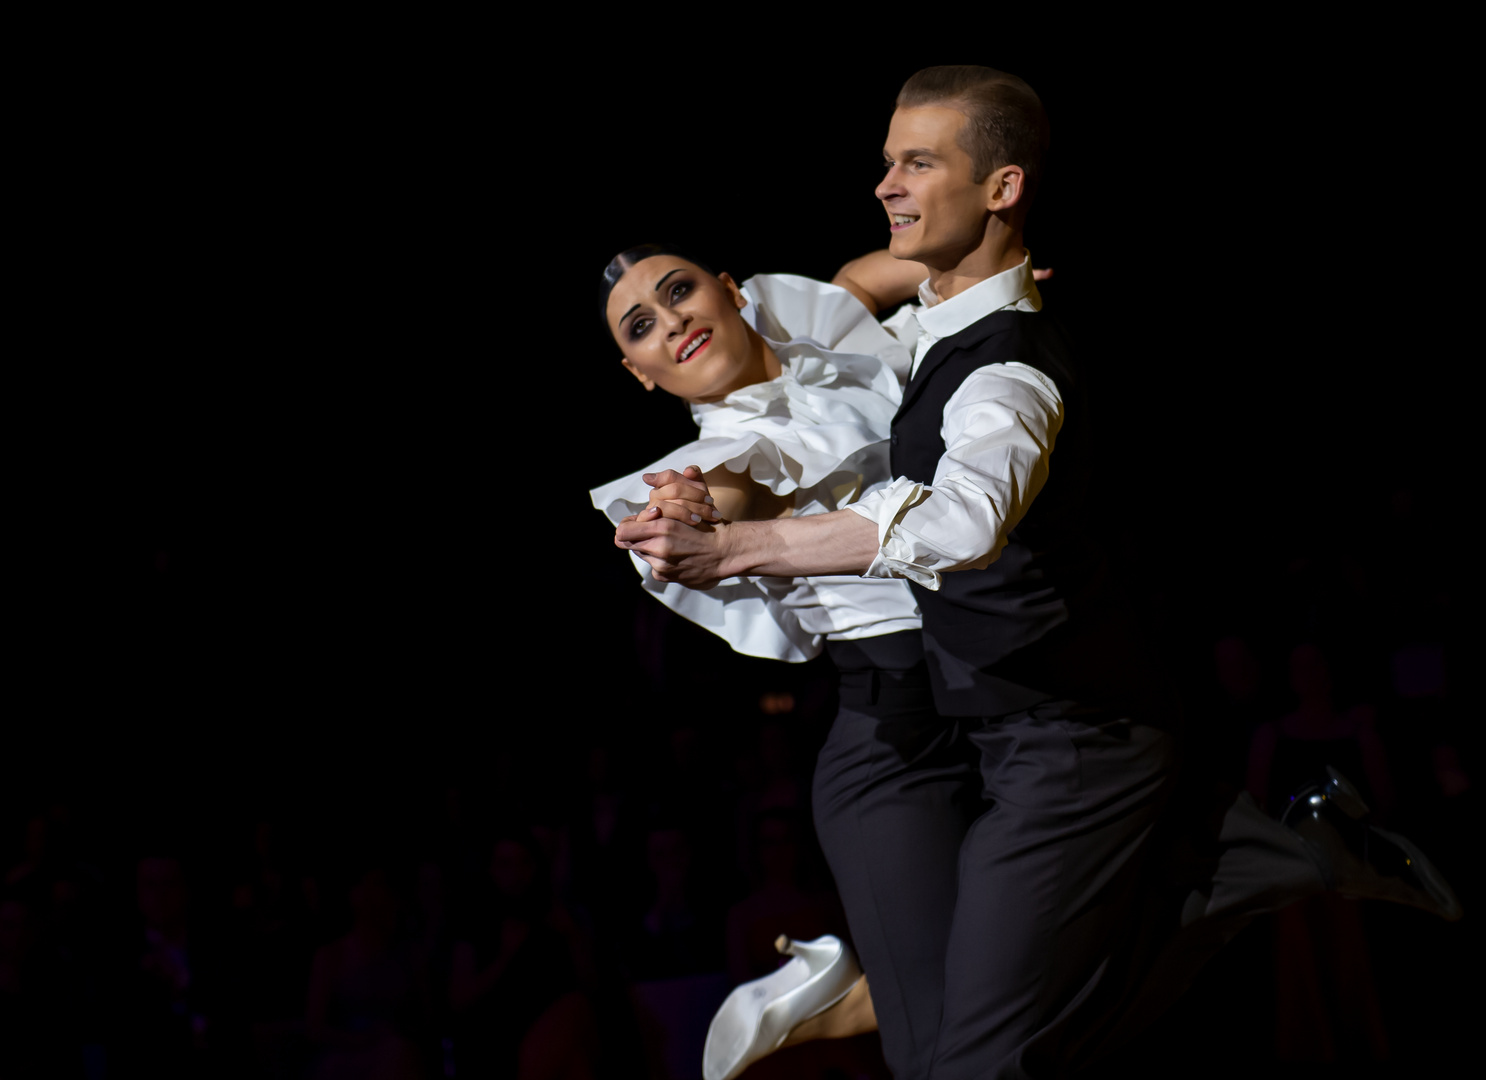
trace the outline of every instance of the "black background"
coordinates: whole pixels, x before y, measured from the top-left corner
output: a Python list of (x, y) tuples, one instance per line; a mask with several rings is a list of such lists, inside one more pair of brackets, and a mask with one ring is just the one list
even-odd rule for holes
[[(399, 705), (488, 716), (506, 671), (537, 692), (587, 671), (606, 695), (623, 695), (610, 596), (632, 584), (585, 492), (691, 437), (684, 407), (638, 389), (597, 320), (597, 272), (617, 249), (653, 238), (680, 242), (737, 278), (777, 270), (828, 277), (842, 261), (886, 241), (873, 193), (891, 100), (902, 79), (942, 50), (911, 50), (874, 64), (814, 62), (802, 55), (712, 61), (704, 78), (645, 63), (559, 61), (547, 50), (530, 76), (452, 46), (388, 44), (294, 50), (205, 50), (193, 61), (135, 69), (37, 130), (36, 364), (48, 384), (22, 448), (23, 535), (40, 540), (21, 592), (31, 626), (22, 659), (58, 708), (88, 709), (126, 687), (169, 716), (239, 708), (257, 717)], [(1346, 545), (1366, 561), (1427, 560), (1451, 567), (1464, 494), (1470, 348), (1460, 329), (1473, 292), (1460, 165), (1464, 97), (1451, 70), (1302, 48), (1157, 50), (1133, 29), (1098, 51), (1054, 35), (972, 52), (1024, 75), (1044, 97), (1055, 131), (1049, 176), (1026, 236), (1036, 264), (1056, 269), (1045, 298), (1074, 328), (1101, 381), (1109, 529), (1147, 569), (1151, 591), (1217, 605), (1308, 545)], [(1401, 480), (1428, 514), (1427, 536), (1390, 536), (1381, 508)]]
[[(1270, 583), (1299, 557), (1342, 551), (1374, 567), (1427, 565), (1467, 611), (1474, 345), (1464, 332), (1476, 285), (1466, 74), (1448, 51), (1414, 41), (1234, 40), (1224, 26), (1078, 35), (1056, 22), (975, 44), (851, 50), (758, 27), (726, 49), (662, 30), (671, 19), (644, 14), (603, 48), (559, 46), (556, 33), (489, 33), (472, 49), (463, 29), (357, 32), (269, 33), (262, 47), (225, 32), (35, 86), (27, 144), (26, 369), (38, 377), (34, 395), (14, 399), (16, 590), (14, 803), (65, 785), (134, 822), (205, 820), (237, 803), (313, 789), (353, 818), (380, 777), (475, 772), (496, 758), (540, 778), (575, 729), (663, 724), (668, 711), (706, 712), (730, 685), (709, 671), (660, 688), (634, 674), (635, 578), (586, 492), (692, 437), (685, 408), (634, 383), (596, 317), (598, 272), (618, 249), (649, 240), (677, 241), (735, 277), (782, 270), (821, 277), (887, 239), (873, 191), (895, 88), (918, 67), (948, 60), (986, 63), (1022, 74), (1043, 96), (1055, 133), (1048, 178), (1026, 236), (1035, 264), (1056, 269), (1044, 300), (1072, 323), (1101, 381), (1108, 533), (1141, 570), (1156, 617), (1198, 651), (1235, 618), (1262, 626)], [(1417, 529), (1401, 533), (1386, 509), (1400, 484), (1410, 489)]]

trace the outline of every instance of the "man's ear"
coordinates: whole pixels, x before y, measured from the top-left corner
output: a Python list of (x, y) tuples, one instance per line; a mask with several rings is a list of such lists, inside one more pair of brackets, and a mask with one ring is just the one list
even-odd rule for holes
[(642, 384), (647, 391), (652, 391), (656, 388), (652, 379), (640, 371), (627, 357), (622, 360), (623, 366)]
[(747, 299), (739, 287), (729, 274), (722, 272), (717, 275), (719, 280), (729, 292), (737, 309), (742, 310), (747, 304)]
[(1021, 166), (1011, 164), (996, 169), (987, 177), (984, 183), (987, 197), (987, 208), (993, 212), (1002, 212), (1010, 209), (1018, 204), (1025, 189), (1025, 172)]

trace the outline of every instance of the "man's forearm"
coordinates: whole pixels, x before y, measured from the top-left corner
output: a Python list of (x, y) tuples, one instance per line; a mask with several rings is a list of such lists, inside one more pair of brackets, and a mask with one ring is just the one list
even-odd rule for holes
[(830, 513), (767, 521), (733, 522), (722, 529), (724, 576), (764, 576), (794, 577), (865, 573), (878, 553), (878, 529), (874, 522), (848, 509)]
[[(647, 562), (656, 581), (679, 583), (691, 588), (708, 589), (729, 578), (743, 576), (799, 577), (865, 573), (875, 560), (879, 549), (878, 523), (851, 510), (773, 520), (731, 522), (715, 525), (705, 524), (702, 516), (713, 511), (712, 503), (683, 503), (667, 498), (618, 524), (614, 543)], [(700, 477), (665, 471), (644, 478), (656, 491), (668, 491), (673, 484), (705, 493)]]

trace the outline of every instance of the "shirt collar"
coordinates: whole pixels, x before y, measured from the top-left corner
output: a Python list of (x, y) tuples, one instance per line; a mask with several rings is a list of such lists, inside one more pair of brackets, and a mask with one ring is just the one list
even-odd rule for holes
[(941, 339), (957, 333), (997, 310), (1020, 305), (1024, 299), (1033, 310), (1040, 310), (1041, 300), (1032, 275), (1030, 253), (1019, 265), (979, 282), (948, 300), (940, 301), (927, 280), (919, 286), (919, 297), (924, 306), (916, 313), (921, 328), (934, 337)]

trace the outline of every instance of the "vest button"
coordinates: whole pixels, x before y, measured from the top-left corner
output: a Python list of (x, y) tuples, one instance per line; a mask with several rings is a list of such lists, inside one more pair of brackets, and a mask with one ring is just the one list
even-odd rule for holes
[(896, 446), (898, 442), (898, 434), (894, 431), (890, 436), (890, 445)]

